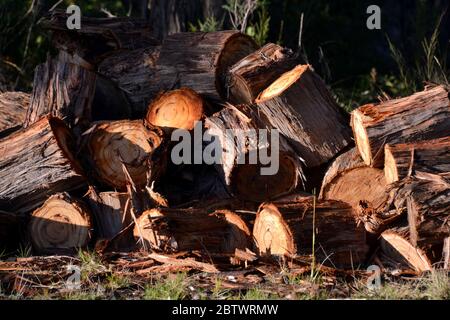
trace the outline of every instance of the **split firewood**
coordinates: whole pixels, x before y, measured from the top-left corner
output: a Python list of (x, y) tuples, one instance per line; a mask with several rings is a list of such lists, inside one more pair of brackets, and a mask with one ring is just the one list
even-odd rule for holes
[(65, 193), (60, 193), (52, 196), (39, 208), (34, 211), (31, 217), (29, 229), (29, 234), (34, 250), (40, 253), (54, 253), (69, 252), (86, 246), (91, 238), (91, 230), (92, 226), (91, 219), (91, 213), (84, 203), (71, 197)]
[(329, 264), (344, 268), (356, 266), (364, 262), (368, 249), (366, 242), (365, 231), (363, 227), (357, 225), (355, 213), (351, 206), (342, 202), (329, 200), (316, 202), (313, 197), (299, 197), (293, 202), (283, 202), (263, 203), (258, 210), (253, 230), (253, 236), (258, 253), (263, 256), (268, 255), (285, 256), (290, 257), (300, 255), (309, 255), (314, 253), (317, 263)]
[(0, 94), (0, 132), (9, 129), (16, 127), (21, 127), (23, 124), (28, 106), (30, 102), (30, 95), (26, 93), (20, 92), (5, 92)]
[(190, 88), (210, 99), (219, 100), (226, 97), (226, 70), (238, 61), (256, 50), (257, 46), (251, 38), (237, 31), (230, 31), (204, 32), (192, 32), (178, 33), (167, 36), (163, 42), (160, 55), (157, 63), (158, 67), (158, 81), (162, 89), (169, 90), (184, 87)]
[(65, 52), (61, 51), (55, 59), (49, 58), (45, 63), (38, 66), (35, 71), (32, 94), (24, 125), (26, 128), (44, 116), (50, 114), (58, 117), (64, 120), (69, 126), (86, 125), (91, 119), (91, 108), (94, 95), (96, 76), (92, 70), (92, 66), (87, 63), (75, 63), (72, 56)]
[[(302, 167), (298, 157), (281, 135), (275, 135), (274, 130), (268, 129), (268, 121), (244, 105), (239, 106), (240, 110), (231, 105), (227, 105), (223, 110), (206, 119), (205, 126), (213, 142), (204, 148), (206, 149), (219, 143), (218, 149), (220, 158), (216, 163), (230, 192), (242, 199), (257, 201), (262, 201), (283, 195), (293, 191), (302, 180)], [(262, 159), (264, 154), (271, 159)], [(261, 129), (265, 130), (265, 138), (262, 134)]]
[(273, 127), (278, 129), (289, 141), (298, 154), (302, 157), (308, 167), (316, 167), (328, 161), (334, 157), (351, 142), (351, 132), (344, 113), (333, 99), (325, 84), (309, 65), (299, 65), (293, 69), (283, 74), (261, 93), (256, 100), (259, 112), (265, 115)]
[(383, 171), (379, 169), (368, 167), (362, 160), (356, 147), (352, 149), (336, 158), (327, 171), (323, 180), (319, 198), (324, 199), (328, 199), (339, 200), (350, 204), (353, 208), (357, 208), (362, 200), (370, 205), (371, 207), (376, 209), (384, 205), (387, 198), (386, 187), (386, 182)]
[(441, 173), (450, 172), (450, 136), (441, 138), (416, 142), (397, 144), (386, 144), (384, 149), (385, 155), (384, 170), (387, 182), (390, 183), (401, 180), (415, 171), (434, 173)]
[(356, 143), (359, 151), (365, 163), (373, 167), (383, 167), (384, 159), (384, 148), (385, 144), (391, 144), (405, 143), (437, 138), (448, 135), (450, 126), (450, 101), (448, 95), (448, 90), (443, 86), (439, 86), (417, 93), (405, 98), (390, 100), (377, 104), (370, 104), (362, 106), (352, 112), (351, 119), (351, 123)]
[(161, 208), (148, 210), (140, 216), (134, 230), (135, 238), (141, 246), (148, 250), (149, 249), (168, 251), (181, 251), (196, 250), (205, 251), (211, 253), (234, 253), (236, 248), (244, 250), (251, 247), (250, 231), (244, 221), (237, 215), (230, 211), (217, 211), (210, 213), (202, 209), (178, 209)]
[(94, 122), (91, 127), (85, 134), (89, 160), (94, 171), (93, 174), (98, 180), (119, 190), (125, 190), (127, 181), (121, 164), (125, 164), (135, 184), (139, 187), (144, 187), (147, 181), (147, 171), (151, 171), (152, 176), (157, 177), (163, 170), (165, 164), (164, 157), (164, 152), (160, 153), (155, 151), (163, 144), (163, 134), (161, 130), (155, 127), (151, 128), (144, 126), (141, 120), (121, 120), (123, 121)]
[(116, 83), (119, 89), (124, 92), (131, 104), (133, 117), (137, 117), (142, 118), (151, 100), (162, 90), (160, 82), (157, 80), (156, 65), (160, 51), (160, 46), (153, 46), (134, 50), (120, 50), (112, 53), (101, 62), (98, 67), (98, 73)]
[(0, 202), (4, 202), (8, 211), (27, 212), (41, 205), (50, 194), (82, 188), (86, 186), (82, 170), (77, 160), (74, 156), (74, 141), (70, 130), (61, 120), (49, 116), (42, 119), (27, 128), (17, 131), (0, 141), (0, 182)]
[(387, 230), (382, 233), (380, 237), (380, 243), (382, 252), (390, 258), (393, 262), (397, 264), (396, 268), (411, 268), (419, 272), (429, 271), (432, 270), (432, 265), (425, 252), (419, 248), (413, 246), (409, 240), (409, 232), (408, 227), (400, 227)]
[(239, 61), (231, 67), (228, 73), (228, 81), (227, 85), (229, 92), (229, 97), (230, 101), (236, 104), (252, 104), (260, 93), (285, 72), (289, 71), (299, 63), (291, 50), (272, 43), (269, 43), (258, 50), (250, 54)]
[(146, 20), (126, 17), (122, 17), (94, 18), (81, 16), (81, 29), (67, 29), (67, 23), (69, 15), (65, 11), (59, 10), (54, 10), (40, 21), (40, 25), (53, 32), (52, 41), (55, 46), (59, 49), (78, 54), (79, 55), (92, 63), (98, 63), (109, 52), (120, 49), (136, 49), (156, 45), (160, 42), (155, 40), (152, 35), (150, 23)]
[(121, 232), (126, 227), (132, 222), (131, 212), (131, 205), (129, 197), (127, 193), (119, 192), (102, 192), (97, 194), (95, 191), (91, 190), (89, 199), (89, 203), (94, 219), (96, 229), (95, 230), (98, 238), (103, 239), (111, 239)]
[(148, 107), (147, 113), (145, 118), (146, 122), (152, 125), (161, 127), (168, 130), (178, 129), (191, 130), (194, 128), (196, 122), (201, 120), (203, 118), (204, 108), (203, 98), (194, 91), (188, 88), (182, 88), (166, 92), (158, 96)]

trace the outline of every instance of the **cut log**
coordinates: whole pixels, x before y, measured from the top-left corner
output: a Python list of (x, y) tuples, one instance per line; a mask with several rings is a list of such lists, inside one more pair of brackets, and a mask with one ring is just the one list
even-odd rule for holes
[(81, 29), (67, 29), (67, 23), (69, 15), (64, 11), (60, 10), (54, 10), (39, 22), (43, 27), (52, 31), (53, 33), (52, 41), (57, 48), (73, 53), (77, 54), (92, 63), (97, 63), (101, 61), (105, 54), (114, 50), (123, 49), (136, 49), (148, 46), (156, 45), (160, 42), (155, 40), (152, 35), (150, 23), (143, 19), (124, 17), (101, 18), (81, 17)]
[(0, 140), (0, 194), (0, 201), (5, 203), (8, 211), (27, 212), (41, 205), (49, 195), (59, 192), (78, 189), (86, 186), (80, 165), (73, 155), (74, 141), (71, 133), (63, 121), (53, 117), (45, 117), (29, 127), (16, 132), (7, 137)]
[(143, 118), (146, 110), (151, 100), (162, 90), (161, 85), (157, 80), (156, 69), (156, 64), (160, 51), (160, 46), (153, 46), (135, 50), (124, 50), (113, 52), (99, 64), (98, 71), (100, 74), (113, 81), (117, 84), (118, 88), (122, 90), (130, 102), (133, 113), (133, 117), (138, 118)]
[(230, 211), (217, 211), (210, 213), (202, 209), (177, 209), (162, 208), (158, 209), (152, 209), (143, 213), (135, 227), (134, 232), (135, 239), (146, 249), (153, 249), (165, 251), (187, 251), (194, 250), (205, 251), (211, 253), (234, 253), (236, 248), (243, 249), (250, 248), (251, 244), (250, 232), (244, 221), (237, 215)]
[(408, 239), (408, 228), (399, 228), (395, 229), (390, 229), (383, 232), (380, 237), (380, 243), (383, 253), (396, 263), (401, 267), (409, 267), (419, 272), (429, 271), (432, 270), (432, 266), (425, 252), (420, 249), (413, 246)]
[(308, 167), (316, 167), (332, 159), (351, 142), (351, 132), (344, 113), (335, 102), (323, 81), (314, 72), (309, 65), (300, 65), (282, 75), (260, 94), (256, 100), (258, 110), (268, 118), (274, 128), (278, 129), (289, 141), (298, 154), (302, 157)]
[(192, 130), (196, 122), (202, 120), (204, 109), (204, 105), (201, 96), (194, 91), (188, 88), (181, 88), (181, 89), (169, 91), (162, 94), (152, 101), (148, 108), (145, 120), (152, 125), (161, 127), (169, 130), (178, 129)]
[(113, 238), (132, 222), (131, 208), (131, 204), (127, 193), (113, 192), (102, 192), (98, 194), (92, 191), (89, 198), (89, 204), (93, 215), (96, 228), (95, 229), (97, 237), (101, 239), (107, 239), (109, 240)]
[(449, 237), (444, 240), (442, 257), (443, 263), (443, 268), (447, 270), (450, 270), (450, 237)]
[[(211, 136), (214, 141), (204, 149), (214, 144), (221, 144), (214, 150), (221, 150), (218, 168), (223, 179), (230, 192), (240, 198), (248, 200), (259, 201), (270, 199), (286, 194), (294, 190), (301, 180), (302, 169), (298, 158), (283, 137), (267, 129), (268, 121), (262, 117), (258, 117), (257, 112), (252, 112), (250, 107), (239, 106), (245, 113), (228, 104), (223, 110), (206, 119), (205, 124), (207, 134)], [(262, 159), (264, 154), (270, 157), (270, 163)]]
[(384, 148), (385, 144), (393, 144), (413, 142), (437, 138), (448, 135), (450, 124), (450, 103), (447, 89), (443, 86), (439, 86), (415, 94), (405, 98), (391, 100), (377, 104), (370, 104), (362, 106), (351, 113), (351, 123), (356, 143), (359, 151), (365, 163), (373, 167), (383, 167), (384, 161)]
[(368, 249), (366, 242), (365, 231), (363, 227), (357, 225), (353, 208), (347, 204), (336, 201), (320, 201), (315, 203), (313, 197), (299, 197), (291, 202), (284, 201), (269, 203), (263, 203), (258, 210), (253, 230), (253, 236), (257, 250), (260, 255), (271, 255), (292, 257), (298, 255), (309, 255), (313, 253), (313, 230), (315, 230), (315, 239), (314, 252), (317, 263), (331, 264), (343, 268), (355, 267), (364, 262)]
[(227, 84), (229, 92), (229, 100), (236, 104), (252, 104), (261, 92), (269, 86), (274, 81), (285, 72), (290, 70), (295, 67), (298, 63), (291, 50), (272, 43), (268, 43), (260, 49), (250, 54), (239, 61), (231, 67), (228, 73), (228, 80)]
[(407, 193), (407, 205), (410, 239), (413, 245), (428, 251), (433, 249), (434, 246), (441, 246), (446, 238), (450, 236), (450, 173), (445, 176), (429, 174), (418, 174), (404, 185)]
[(96, 77), (95, 73), (87, 68), (93, 68), (85, 62), (80, 64), (76, 64), (73, 57), (64, 52), (60, 52), (57, 58), (53, 59), (49, 58), (46, 63), (40, 65), (36, 68), (33, 85), (33, 90), (30, 103), (25, 120), (24, 127), (29, 126), (44, 116), (50, 114), (65, 120), (67, 124), (72, 127), (76, 125), (86, 125), (91, 119), (91, 106), (94, 95)]
[(21, 127), (23, 124), (28, 106), (30, 102), (30, 95), (26, 93), (20, 92), (5, 92), (0, 94), (0, 132), (9, 129), (16, 127)]
[(434, 173), (439, 173), (450, 172), (450, 136), (441, 138), (416, 142), (400, 144), (386, 144), (384, 149), (385, 155), (384, 170), (387, 182), (392, 183), (400, 180), (411, 174), (415, 171)]
[(121, 121), (98, 122), (93, 123), (86, 136), (89, 162), (92, 163), (93, 173), (98, 180), (119, 190), (126, 190), (127, 180), (123, 170), (122, 164), (125, 164), (133, 181), (137, 187), (143, 187), (147, 181), (147, 173), (151, 171), (151, 176), (156, 177), (162, 172), (165, 162), (158, 156), (164, 156), (164, 152), (155, 152), (163, 144), (163, 134), (161, 130), (157, 128), (149, 128), (144, 126), (141, 120), (123, 120)]
[(242, 58), (255, 51), (257, 47), (253, 40), (249, 37), (236, 31), (220, 31), (216, 32), (189, 32), (170, 35), (164, 40), (158, 62), (158, 81), (162, 89), (168, 90), (183, 87), (187, 87), (192, 89), (208, 98), (219, 101), (223, 98), (226, 98), (226, 70)]
[(386, 188), (386, 183), (383, 171), (379, 169), (368, 167), (362, 160), (356, 147), (339, 156), (334, 161), (327, 171), (323, 180), (319, 198), (322, 199), (328, 199), (339, 200), (350, 204), (353, 208), (357, 208), (362, 200), (369, 203), (372, 208), (378, 208), (384, 205), (387, 197)]
[(34, 211), (31, 217), (29, 229), (30, 238), (34, 249), (39, 253), (51, 254), (65, 252), (72, 252), (87, 245), (91, 236), (91, 216), (89, 210), (82, 202), (71, 197), (65, 193), (61, 193), (52, 196), (39, 208)]

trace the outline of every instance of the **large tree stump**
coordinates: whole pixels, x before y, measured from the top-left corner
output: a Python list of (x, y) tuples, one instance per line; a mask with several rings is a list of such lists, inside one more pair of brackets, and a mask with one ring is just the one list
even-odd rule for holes
[(71, 133), (63, 121), (53, 117), (45, 117), (29, 127), (13, 133), (0, 141), (0, 198), (0, 202), (5, 203), (9, 211), (27, 212), (41, 205), (49, 195), (63, 191), (68, 191), (85, 187), (85, 180), (79, 165), (73, 154), (74, 141)]
[(292, 51), (272, 43), (268, 43), (263, 47), (245, 57), (232, 66), (229, 71), (227, 85), (229, 92), (229, 98), (231, 102), (238, 104), (252, 104), (260, 93), (281, 75), (296, 66), (298, 62)]
[(193, 250), (206, 251), (210, 253), (234, 253), (236, 248), (244, 250), (251, 247), (250, 231), (244, 221), (237, 215), (230, 211), (223, 210), (210, 213), (206, 210), (197, 208), (179, 209), (160, 208), (146, 211), (142, 214), (134, 228), (134, 235), (136, 240), (146, 249), (153, 249), (167, 251), (180, 251)]
[(226, 97), (226, 70), (242, 58), (254, 51), (257, 47), (251, 38), (236, 31), (220, 31), (216, 32), (193, 32), (179, 33), (168, 36), (163, 43), (158, 61), (158, 76), (155, 81), (159, 82), (161, 88), (167, 90), (183, 87), (187, 87), (192, 89), (208, 98), (215, 100), (220, 100)]
[[(268, 129), (268, 122), (262, 117), (258, 117), (257, 112), (252, 112), (250, 107), (239, 106), (245, 113), (230, 105), (229, 105), (221, 111), (206, 119), (205, 124), (207, 132), (214, 141), (204, 149), (219, 143), (220, 159), (218, 166), (219, 172), (231, 193), (241, 198), (256, 201), (260, 201), (273, 198), (293, 191), (302, 180), (302, 169), (299, 159), (281, 135), (276, 136), (273, 130)], [(262, 163), (262, 154), (270, 155), (273, 163)], [(265, 140), (261, 129), (267, 130)], [(269, 152), (279, 153), (273, 155)], [(275, 162), (279, 162), (277, 168)]]
[(379, 169), (368, 167), (362, 160), (356, 147), (352, 149), (336, 158), (328, 169), (323, 180), (319, 198), (324, 199), (328, 199), (339, 200), (350, 204), (353, 208), (357, 208), (361, 201), (365, 201), (373, 208), (379, 208), (383, 206), (387, 198), (386, 187), (386, 182), (383, 171)]
[(259, 112), (265, 114), (274, 128), (278, 129), (289, 141), (297, 152), (304, 160), (308, 167), (318, 166), (328, 161), (334, 157), (351, 142), (351, 132), (343, 112), (336, 103), (322, 80), (314, 72), (309, 65), (299, 65), (282, 75), (260, 94), (256, 100)]
[(39, 208), (34, 211), (31, 217), (29, 229), (30, 238), (34, 249), (39, 253), (51, 254), (65, 252), (72, 252), (87, 245), (91, 237), (91, 230), (92, 226), (91, 219), (91, 213), (84, 203), (71, 197), (65, 193), (61, 193), (52, 196)]
[(202, 98), (194, 91), (188, 88), (183, 88), (166, 92), (160, 95), (149, 105), (145, 119), (147, 123), (170, 130), (177, 129), (192, 130), (194, 127), (196, 122), (201, 120), (204, 116), (204, 104)]
[(26, 93), (20, 92), (5, 92), (0, 94), (0, 132), (9, 129), (16, 127), (21, 127), (23, 124), (28, 106), (30, 102), (30, 95)]
[(94, 72), (90, 70), (91, 66), (85, 62), (77, 64), (70, 55), (64, 52), (60, 52), (58, 56), (53, 59), (49, 58), (46, 63), (40, 65), (36, 68), (35, 73), (31, 98), (24, 125), (26, 128), (44, 116), (49, 114), (59, 117), (72, 127), (78, 125), (85, 126), (91, 119), (91, 107), (95, 88), (96, 76)]
[(362, 106), (352, 112), (351, 119), (351, 123), (356, 143), (359, 151), (365, 163), (373, 167), (383, 167), (384, 161), (384, 148), (385, 144), (394, 144), (412, 142), (442, 137), (448, 135), (450, 127), (450, 101), (448, 95), (448, 90), (443, 86), (439, 86), (415, 94), (405, 98), (390, 100), (377, 104), (370, 104)]
[(147, 174), (150, 173), (151, 177), (157, 177), (163, 170), (165, 164), (164, 155), (164, 151), (156, 152), (162, 144), (164, 139), (162, 131), (156, 127), (152, 128), (144, 126), (141, 120), (123, 120), (121, 121), (109, 121), (93, 123), (86, 137), (86, 143), (88, 150), (88, 160), (93, 170), (93, 174), (97, 179), (105, 184), (120, 190), (126, 190), (127, 180), (124, 170), (123, 165), (125, 165), (134, 183), (137, 187), (144, 187), (148, 179)]
[(92, 190), (89, 199), (89, 203), (95, 222), (96, 229), (95, 229), (97, 237), (101, 239), (107, 239), (109, 240), (113, 238), (132, 222), (132, 216), (131, 212), (132, 206), (131, 201), (128, 194), (123, 192), (102, 192), (98, 194)]
[[(331, 264), (340, 267), (355, 267), (364, 262), (368, 249), (366, 242), (365, 231), (363, 227), (357, 225), (355, 213), (350, 205), (337, 201), (320, 201), (315, 203), (313, 197), (298, 197), (293, 201), (276, 201), (272, 203), (263, 203), (258, 210), (253, 230), (253, 236), (257, 250), (260, 255), (277, 255), (290, 257), (298, 255), (306, 255), (315, 254), (317, 263)], [(313, 252), (313, 240), (315, 243)]]
[(411, 174), (415, 171), (434, 173), (441, 173), (450, 172), (450, 136), (447, 137), (416, 142), (396, 144), (386, 144), (384, 150), (385, 154), (384, 169), (387, 183), (392, 183), (400, 180)]

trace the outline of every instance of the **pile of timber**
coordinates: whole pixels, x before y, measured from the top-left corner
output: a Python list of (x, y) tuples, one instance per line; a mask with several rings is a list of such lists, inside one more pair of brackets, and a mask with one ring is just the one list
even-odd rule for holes
[[(164, 253), (198, 251), (213, 259), (226, 256), (235, 265), (251, 250), (261, 259), (312, 257), (314, 262), (341, 268), (357, 268), (371, 262), (374, 256), (388, 257), (391, 262), (421, 271), (429, 270), (436, 261), (448, 266), (450, 239), (450, 105), (448, 89), (442, 86), (432, 87), (408, 97), (360, 107), (349, 116), (338, 106), (328, 88), (310, 65), (302, 64), (292, 51), (271, 43), (258, 48), (252, 39), (236, 31), (180, 33), (170, 35), (161, 43), (153, 39), (151, 30), (145, 22), (126, 18), (84, 19), (82, 30), (66, 30), (63, 13), (55, 11), (41, 23), (53, 32), (53, 42), (59, 53), (36, 68), (32, 93), (0, 93), (0, 243), (12, 245), (30, 240), (35, 254), (73, 253), (79, 248), (94, 247), (101, 252), (140, 250)], [(191, 142), (184, 148), (181, 138)]]

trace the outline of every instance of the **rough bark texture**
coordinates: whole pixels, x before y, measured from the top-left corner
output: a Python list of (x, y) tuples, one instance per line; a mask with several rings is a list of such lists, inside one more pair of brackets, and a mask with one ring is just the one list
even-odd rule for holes
[(148, 106), (152, 99), (163, 89), (159, 81), (157, 81), (156, 68), (156, 64), (160, 51), (160, 46), (151, 46), (149, 47), (133, 50), (123, 50), (112, 53), (99, 64), (98, 71), (100, 74), (113, 81), (117, 84), (118, 88), (122, 90), (130, 102), (132, 110), (133, 117), (143, 117)]
[(237, 215), (230, 211), (215, 211), (211, 213), (203, 209), (178, 209), (160, 208), (149, 210), (143, 213), (134, 229), (135, 239), (141, 243), (141, 245), (147, 249), (156, 249), (166, 251), (176, 251), (195, 250), (206, 251), (210, 253), (234, 253), (236, 248), (245, 250), (251, 246), (250, 232), (244, 221)]
[(361, 201), (368, 202), (372, 208), (378, 208), (383, 205), (387, 198), (386, 189), (386, 183), (383, 171), (379, 169), (368, 167), (362, 160), (357, 149), (354, 148), (336, 158), (327, 171), (323, 180), (320, 195), (320, 199), (328, 199), (339, 200), (350, 204), (353, 208), (357, 208)]
[(91, 18), (82, 16), (80, 29), (69, 30), (66, 25), (68, 16), (64, 11), (58, 10), (54, 10), (40, 22), (43, 27), (53, 31), (53, 42), (56, 47), (62, 50), (77, 54), (90, 62), (95, 64), (101, 61), (108, 52), (120, 49), (136, 49), (145, 47), (151, 45), (157, 45), (159, 42), (153, 38), (150, 23), (143, 19), (130, 18), (126, 17), (100, 18)]
[[(267, 131), (266, 139), (262, 138), (260, 129), (267, 129), (269, 125), (267, 121), (260, 117), (248, 107), (241, 105), (240, 110), (229, 104), (223, 110), (207, 119), (205, 125), (207, 132), (214, 141), (204, 149), (219, 144), (217, 150), (221, 150), (220, 159), (218, 170), (231, 193), (240, 198), (257, 201), (261, 201), (286, 194), (294, 190), (301, 181), (302, 169), (298, 158), (283, 137), (272, 136), (273, 132)], [(271, 156), (271, 163), (263, 163), (263, 154)], [(271, 143), (274, 138), (276, 143)], [(275, 167), (278, 162), (278, 168)]]
[(30, 95), (26, 93), (20, 92), (5, 92), (0, 94), (0, 132), (9, 129), (23, 125), (27, 109), (30, 102)]
[(35, 73), (31, 98), (24, 125), (26, 128), (44, 116), (48, 114), (59, 117), (72, 127), (78, 125), (86, 125), (91, 119), (91, 107), (95, 89), (96, 75), (92, 70), (85, 69), (91, 67), (89, 64), (77, 64), (70, 55), (64, 52), (60, 52), (58, 56), (53, 59), (49, 58), (46, 63), (40, 65), (36, 68)]
[(31, 217), (29, 229), (29, 233), (33, 248), (36, 252), (50, 254), (65, 252), (72, 252), (87, 245), (91, 237), (91, 230), (92, 226), (91, 219), (91, 213), (85, 204), (78, 200), (71, 197), (65, 193), (60, 193), (52, 196), (39, 208), (34, 211)]
[(227, 95), (231, 102), (238, 104), (250, 104), (254, 102), (258, 95), (280, 76), (285, 72), (289, 71), (299, 63), (291, 50), (272, 43), (270, 43), (245, 57), (232, 66), (228, 73), (227, 85), (228, 91)]
[(113, 238), (132, 222), (131, 207), (131, 203), (127, 193), (113, 192), (102, 192), (98, 194), (92, 191), (89, 197), (89, 203), (95, 222), (97, 237), (101, 239), (107, 239), (109, 240)]
[(323, 82), (314, 72), (309, 65), (299, 65), (290, 71), (285, 73), (260, 94), (256, 101), (259, 111), (269, 119), (273, 127), (278, 129), (289, 141), (297, 152), (304, 160), (308, 167), (313, 167), (321, 165), (334, 157), (351, 142), (351, 132), (346, 119)]
[(401, 180), (415, 171), (434, 173), (439, 173), (450, 172), (450, 136), (442, 138), (401, 144), (385, 144), (385, 159), (384, 170), (387, 182), (390, 183)]
[(415, 94), (405, 98), (391, 100), (377, 104), (371, 104), (365, 105), (353, 111), (351, 117), (351, 123), (353, 130), (355, 140), (359, 151), (365, 163), (373, 167), (382, 167), (384, 163), (384, 148), (385, 144), (392, 144), (405, 143), (437, 138), (448, 135), (450, 127), (450, 103), (448, 95), (448, 90), (443, 86), (439, 86)]
[(179, 33), (169, 36), (164, 40), (158, 62), (158, 76), (157, 80), (160, 84), (161, 88), (167, 90), (183, 87), (190, 88), (210, 99), (219, 100), (226, 97), (226, 70), (242, 58), (254, 51), (257, 47), (251, 38), (236, 31), (220, 31), (216, 32), (199, 32)]
[[(92, 173), (97, 179), (105, 184), (120, 190), (126, 190), (127, 182), (127, 178), (123, 166), (125, 165), (131, 177), (133, 183), (139, 188), (144, 186), (147, 181), (147, 174), (156, 177), (162, 173), (165, 163), (165, 153), (162, 149), (164, 139), (162, 131), (156, 127), (150, 128), (144, 126), (141, 120), (122, 120), (120, 121), (109, 121), (93, 123), (86, 136), (87, 156), (87, 161), (92, 169)], [(161, 145), (161, 153), (157, 150)]]
[(204, 117), (204, 104), (201, 96), (194, 91), (188, 88), (180, 88), (180, 89), (169, 91), (162, 94), (152, 101), (148, 108), (145, 118), (145, 121), (151, 125), (161, 127), (166, 130), (180, 129), (189, 130), (194, 129), (195, 123)]
[(282, 255), (287, 256), (311, 254), (313, 245), (313, 230), (315, 230), (315, 241), (314, 252), (318, 263), (332, 264), (337, 266), (347, 268), (364, 262), (368, 249), (366, 244), (365, 231), (363, 227), (357, 225), (355, 214), (352, 208), (347, 204), (336, 201), (321, 201), (314, 203), (313, 197), (298, 197), (294, 200), (283, 200), (262, 204), (258, 211), (253, 230), (256, 248), (260, 255)]
[(73, 146), (72, 136), (69, 130), (61, 120), (51, 117), (45, 117), (29, 127), (16, 132), (0, 141), (0, 189), (0, 202), (5, 203), (8, 211), (27, 212), (41, 205), (49, 195), (59, 192), (77, 189), (85, 186), (85, 181), (77, 161), (72, 154)]

